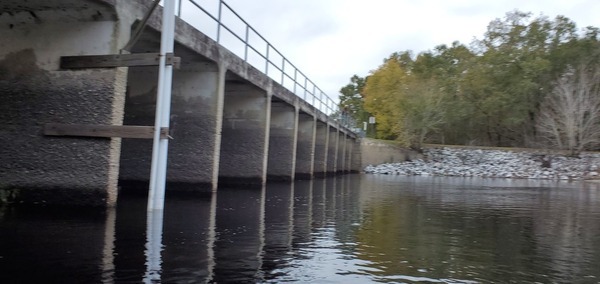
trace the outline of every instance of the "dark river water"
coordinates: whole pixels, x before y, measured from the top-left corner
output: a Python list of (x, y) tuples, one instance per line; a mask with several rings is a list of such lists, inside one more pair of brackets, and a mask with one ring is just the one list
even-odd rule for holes
[(105, 210), (16, 207), (0, 207), (0, 283), (246, 283), (250, 282), (353, 283), (600, 283), (600, 185), (584, 183), (560, 183), (547, 181), (348, 175), (335, 178), (298, 181), (292, 184), (269, 184), (263, 189), (221, 189), (212, 196), (167, 196), (164, 215), (148, 215), (145, 196), (120, 196), (117, 208)]

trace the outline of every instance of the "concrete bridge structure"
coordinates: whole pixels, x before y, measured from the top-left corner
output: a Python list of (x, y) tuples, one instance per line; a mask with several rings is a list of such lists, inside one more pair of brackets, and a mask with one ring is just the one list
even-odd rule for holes
[[(158, 70), (152, 54), (159, 51), (161, 23), (160, 7), (148, 19), (146, 28), (129, 51), (135, 57), (121, 52), (153, 2), (149, 0), (5, 0), (0, 3), (0, 191), (2, 202), (11, 202), (113, 206), (117, 199), (119, 185), (147, 184), (150, 174), (152, 140), (148, 139), (154, 122)], [(358, 171), (360, 167), (360, 149), (357, 135), (330, 117), (336, 108), (297, 70), (287, 71), (285, 57), (279, 70), (281, 80), (274, 80), (267, 70), (275, 68), (268, 54), (270, 46), (267, 42), (266, 70), (258, 69), (179, 17), (176, 21), (176, 39), (173, 63), (179, 65), (173, 76), (171, 115), (171, 127), (163, 133), (172, 137), (168, 153), (167, 190), (211, 192), (222, 186), (243, 186), (260, 187), (268, 180), (288, 181)], [(111, 55), (96, 62), (84, 55)], [(292, 88), (283, 86), (293, 78)]]

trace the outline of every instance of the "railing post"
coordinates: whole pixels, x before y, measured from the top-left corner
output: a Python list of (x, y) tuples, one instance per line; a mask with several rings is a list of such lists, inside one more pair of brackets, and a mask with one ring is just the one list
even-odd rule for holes
[(281, 78), (281, 85), (284, 86), (284, 82), (285, 68), (285, 59), (282, 54), (282, 68), (281, 73), (282, 71)]
[(305, 79), (304, 82), (304, 98), (303, 98), (306, 102), (307, 100), (307, 95), (308, 91), (307, 86), (308, 78), (304, 75), (303, 75)]
[(217, 43), (220, 43), (220, 36), (222, 15), (222, 9), (223, 1), (221, 0), (219, 0), (218, 12), (217, 25)]
[(246, 25), (245, 38), (245, 52), (244, 59), (247, 63), (248, 59), (248, 50), (249, 42), (248, 44), (249, 38), (249, 27), (250, 26)]
[(313, 105), (317, 104), (315, 103), (316, 95), (316, 86), (313, 82), (312, 84), (313, 85), (312, 98), (312, 105)]
[(267, 43), (266, 53), (265, 58), (266, 56), (265, 61), (266, 59), (265, 66), (265, 73), (268, 77), (268, 69), (270, 61), (269, 56), (270, 45), (271, 44)]
[(298, 95), (297, 94), (296, 92), (297, 90), (297, 68), (294, 67), (294, 85), (293, 90), (294, 94)]

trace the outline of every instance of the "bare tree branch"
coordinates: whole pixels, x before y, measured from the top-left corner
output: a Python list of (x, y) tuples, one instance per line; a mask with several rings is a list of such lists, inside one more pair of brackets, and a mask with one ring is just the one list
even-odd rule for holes
[(600, 146), (600, 67), (587, 64), (581, 64), (575, 68), (571, 67), (556, 81), (553, 91), (546, 98), (541, 107), (537, 122), (537, 130), (545, 145), (553, 148), (569, 150), (572, 155), (577, 155), (582, 151)]

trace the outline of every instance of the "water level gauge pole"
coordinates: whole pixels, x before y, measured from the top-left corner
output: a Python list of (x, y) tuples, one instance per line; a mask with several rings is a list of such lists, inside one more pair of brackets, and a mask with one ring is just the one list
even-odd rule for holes
[(173, 53), (174, 48), (175, 14), (175, 4), (176, 0), (165, 0), (163, 6), (161, 41), (158, 84), (155, 121), (150, 182), (147, 211), (164, 209), (164, 202), (167, 164), (168, 142), (168, 137), (161, 137), (160, 132), (163, 127), (168, 129), (170, 117), (171, 97), (173, 66), (166, 64), (166, 55)]

